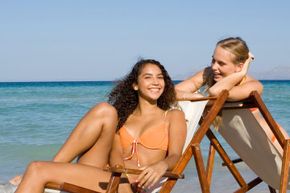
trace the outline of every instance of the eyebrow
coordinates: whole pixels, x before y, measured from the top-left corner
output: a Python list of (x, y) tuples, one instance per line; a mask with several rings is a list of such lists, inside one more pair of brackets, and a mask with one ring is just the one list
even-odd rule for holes
[(212, 58), (212, 59), (219, 63), (226, 64), (226, 62), (223, 62), (225, 61), (215, 59), (213, 55)]
[[(142, 75), (144, 76), (148, 75), (153, 76), (153, 74), (151, 73), (146, 73)], [(163, 75), (164, 74), (160, 73), (156, 75), (159, 76), (161, 75), (162, 77)]]

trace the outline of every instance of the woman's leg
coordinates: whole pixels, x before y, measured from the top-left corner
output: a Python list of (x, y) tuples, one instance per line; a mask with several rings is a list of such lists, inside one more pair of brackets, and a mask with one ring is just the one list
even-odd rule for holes
[(117, 124), (118, 118), (117, 112), (114, 107), (107, 103), (100, 103), (90, 110), (81, 120), (70, 135), (65, 143), (56, 155), (52, 161), (59, 162), (69, 162), (73, 160), (78, 155), (82, 154), (78, 162), (82, 164), (90, 165), (101, 168), (105, 166), (108, 162), (108, 158)]
[(46, 183), (51, 182), (58, 183), (56, 184), (61, 184), (65, 182), (71, 183), (83, 187), (101, 192), (106, 191), (100, 187), (100, 183), (107, 183), (110, 177), (110, 173), (106, 172), (101, 169), (90, 166), (79, 164), (64, 163), (48, 162), (32, 162), (28, 167), (23, 177), (22, 181), (18, 187), (16, 193), (42, 193), (44, 189)]
[[(105, 166), (108, 162), (108, 158), (110, 149), (112, 144), (113, 138), (117, 124), (118, 118), (117, 113), (114, 107), (107, 103), (100, 103), (93, 108), (83, 117), (75, 128), (72, 132), (69, 137), (53, 159), (54, 162), (70, 162), (77, 156), (83, 153), (78, 163), (82, 164), (89, 165), (101, 168)], [(10, 183), (17, 185), (21, 182), (22, 176), (16, 176), (10, 180)]]
[[(43, 193), (45, 186), (48, 182), (53, 182), (58, 184), (62, 184), (65, 182), (73, 184), (82, 187), (100, 192), (105, 192), (111, 175), (111, 173), (107, 172), (95, 167), (79, 164), (66, 163), (48, 162), (32, 162), (28, 167), (23, 177), (22, 181), (18, 187), (15, 193)], [(118, 190), (119, 193), (132, 193), (129, 182), (121, 183)]]

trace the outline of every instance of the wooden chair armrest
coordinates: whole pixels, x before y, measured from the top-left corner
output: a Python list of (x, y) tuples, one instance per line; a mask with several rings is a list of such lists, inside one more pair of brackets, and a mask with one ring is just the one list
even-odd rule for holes
[(68, 183), (59, 184), (53, 183), (47, 183), (45, 187), (50, 189), (66, 191), (72, 193), (100, 193), (95, 191), (72, 184)]
[[(137, 175), (141, 173), (142, 171), (143, 170), (135, 169), (123, 168), (123, 167), (119, 165), (115, 165), (117, 166), (105, 168), (105, 170), (113, 173), (118, 173), (133, 174)], [(166, 171), (164, 175), (162, 176), (165, 177), (176, 179), (184, 179), (184, 174), (177, 174), (170, 171)]]
[(191, 99), (193, 100), (182, 99), (178, 99), (178, 101), (189, 101), (194, 102), (199, 101), (210, 100), (214, 100), (218, 97), (199, 97), (201, 98)]
[(50, 189), (61, 190), (62, 190), (63, 184), (59, 184), (50, 182), (46, 184), (45, 187)]

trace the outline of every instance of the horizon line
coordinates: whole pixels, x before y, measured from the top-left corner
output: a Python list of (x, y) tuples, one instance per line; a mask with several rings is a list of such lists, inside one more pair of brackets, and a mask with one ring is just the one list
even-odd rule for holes
[[(37, 81), (34, 80), (30, 81), (0, 81), (0, 84), (11, 83), (73, 83), (90, 82), (117, 82), (120, 80), (41, 80)], [(290, 79), (261, 79), (258, 81), (290, 81)], [(183, 81), (178, 79), (177, 79), (175, 80), (171, 80), (175, 82), (178, 81)]]

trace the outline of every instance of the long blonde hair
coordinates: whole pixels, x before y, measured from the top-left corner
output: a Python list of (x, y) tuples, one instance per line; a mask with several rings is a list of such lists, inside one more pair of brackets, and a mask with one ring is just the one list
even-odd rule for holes
[[(230, 37), (221, 40), (217, 42), (216, 47), (220, 47), (228, 51), (234, 55), (236, 57), (234, 57), (232, 62), (237, 65), (238, 64), (243, 63), (248, 59), (249, 55), (249, 49), (246, 43), (242, 38), (238, 37)], [(204, 72), (204, 78), (203, 76), (204, 83), (207, 87), (208, 88), (212, 86), (216, 83), (213, 78), (213, 73), (211, 69), (211, 67), (207, 67)]]
[(248, 58), (249, 56), (249, 49), (245, 41), (239, 37), (230, 37), (225, 39), (224, 39), (217, 42), (216, 47), (218, 47), (218, 46), (228, 51), (234, 55), (235, 57), (233, 61), (234, 64), (244, 63)]
[[(238, 37), (230, 37), (221, 40), (217, 42), (216, 47), (220, 47), (228, 51), (234, 55), (236, 57), (234, 57), (232, 62), (237, 65), (241, 63), (243, 63), (248, 59), (249, 55), (249, 49), (246, 43), (242, 38)], [(212, 71), (210, 67), (209, 67), (205, 69), (204, 74), (204, 80), (206, 87), (206, 89), (208, 89), (215, 84)], [(217, 116), (214, 121), (213, 124), (214, 128), (218, 129), (222, 124), (222, 120), (221, 116)]]

